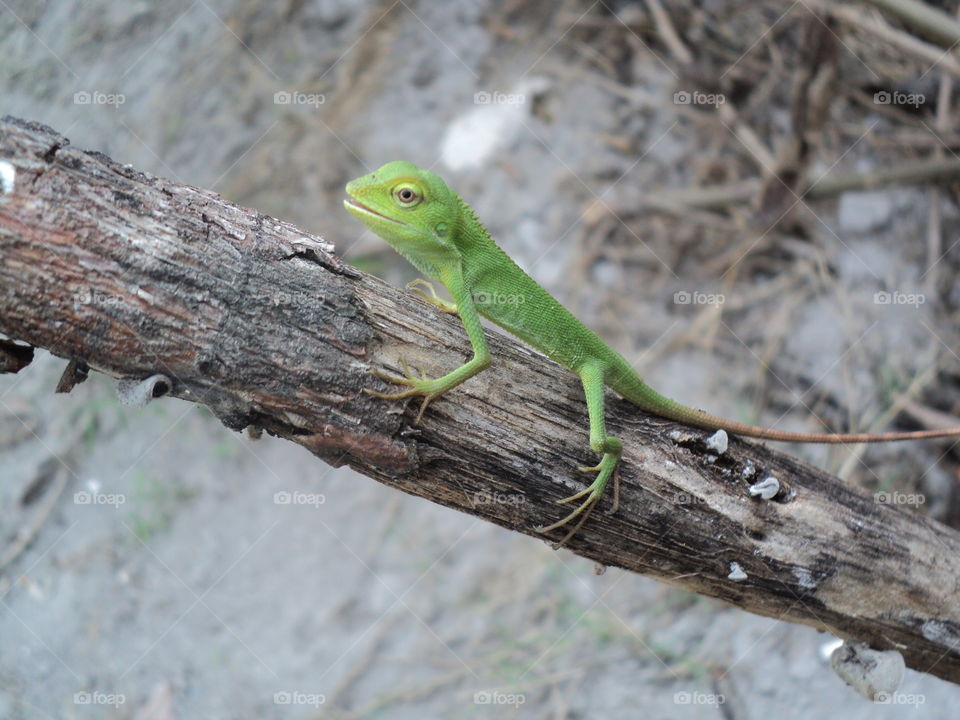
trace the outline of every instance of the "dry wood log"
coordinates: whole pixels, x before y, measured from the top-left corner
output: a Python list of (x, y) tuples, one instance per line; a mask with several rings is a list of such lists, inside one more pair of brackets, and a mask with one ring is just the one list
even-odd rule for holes
[[(437, 374), (463, 361), (470, 349), (458, 320), (338, 260), (327, 243), (277, 219), (225, 202), (217, 194), (153, 177), (78, 148), (46, 126), (7, 117), (0, 122), (0, 170), (6, 181), (0, 199), (0, 332), (91, 369), (146, 386), (150, 395), (170, 395), (206, 405), (232, 430), (254, 426), (302, 445), (331, 465), (347, 464), (382, 483), (541, 539), (535, 529), (561, 517), (556, 501), (583, 485), (574, 467), (590, 463), (585, 408), (577, 378), (509, 338), (492, 334), (493, 367), (431, 405), (420, 426), (410, 426), (416, 407), (372, 398), (360, 389), (388, 386), (366, 374), (371, 366), (397, 371), (401, 355)], [(611, 400), (607, 422), (625, 446), (619, 511), (594, 513), (568, 548), (599, 563), (626, 568), (763, 615), (805, 624), (882, 649), (899, 649), (909, 667), (960, 682), (960, 534), (919, 514), (888, 506), (783, 453), (738, 438), (720, 455), (705, 444), (706, 433), (641, 413), (624, 401)], [(751, 496), (749, 487), (772, 476), (781, 486), (772, 500)]]

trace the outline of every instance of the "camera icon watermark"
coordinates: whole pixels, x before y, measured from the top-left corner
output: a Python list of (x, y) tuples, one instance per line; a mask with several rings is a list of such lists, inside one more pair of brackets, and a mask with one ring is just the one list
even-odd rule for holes
[(873, 701), (877, 704), (892, 705), (907, 705), (916, 707), (925, 704), (926, 699), (924, 694), (895, 692), (892, 693), (883, 691), (876, 694)]
[(317, 493), (307, 493), (300, 491), (277, 491), (272, 498), (275, 505), (304, 505), (318, 507), (325, 503), (325, 495)]
[(74, 302), (81, 305), (93, 305), (102, 306), (115, 305), (121, 302), (120, 297), (97, 291), (91, 288), (88, 288), (74, 293)]
[(688, 492), (679, 491), (673, 494), (673, 504), (681, 506), (693, 506), (702, 504), (706, 504), (707, 500)]
[(479, 105), (523, 105), (526, 101), (526, 95), (522, 93), (505, 93), (497, 91), (480, 91), (474, 94), (474, 104)]
[(94, 490), (82, 490), (74, 493), (73, 500), (75, 505), (99, 505), (110, 506), (117, 508), (126, 503), (125, 495), (121, 493), (105, 493)]
[(682, 290), (674, 293), (673, 298), (673, 302), (678, 305), (711, 305), (718, 306), (724, 304), (725, 298), (724, 294), (714, 293), (705, 293), (697, 291), (692, 291)]
[(525, 703), (525, 695), (521, 693), (506, 693), (495, 691), (479, 691), (474, 693), (473, 700), (474, 704), (479, 705), (509, 705), (517, 708)]
[(125, 103), (126, 99), (124, 94), (120, 93), (107, 93), (95, 90), (91, 91), (84, 90), (73, 93), (73, 103), (76, 105), (103, 105), (112, 106), (116, 108)]
[(324, 300), (322, 296), (304, 291), (292, 291), (275, 290), (255, 296), (276, 306), (319, 307), (323, 304)]
[(909, 105), (915, 108), (925, 103), (925, 95), (922, 93), (906, 93), (899, 91), (879, 91), (874, 94), (873, 100), (875, 104), (882, 105)]
[(273, 100), (275, 105), (302, 105), (311, 106), (316, 110), (327, 101), (324, 94), (316, 93), (307, 93), (296, 91), (279, 91), (274, 94)]
[(725, 703), (725, 696), (722, 694), (717, 694), (705, 693), (697, 691), (692, 692), (688, 691), (681, 691), (674, 694), (674, 703), (678, 705), (713, 705), (718, 706)]
[(471, 294), (472, 299), (476, 305), (484, 306), (499, 305), (520, 305), (525, 303), (525, 297), (523, 294), (515, 293), (502, 293), (482, 291), (478, 291)]
[(117, 693), (105, 693), (98, 691), (93, 692), (82, 691), (74, 693), (73, 699), (74, 705), (107, 705), (115, 707), (125, 704), (126, 700), (125, 695)]
[(925, 504), (925, 495), (921, 493), (905, 493), (897, 491), (881, 491), (874, 494), (874, 499), (877, 504), (890, 505), (896, 505), (919, 506)]
[(906, 293), (899, 291), (888, 292), (886, 291), (879, 291), (874, 293), (873, 304), (882, 305), (904, 305), (916, 307), (925, 304), (926, 300), (925, 295), (920, 293)]
[(517, 505), (524, 504), (527, 500), (524, 494), (518, 493), (507, 493), (484, 491), (474, 493), (474, 505), (494, 504)]
[(700, 105), (718, 107), (726, 103), (726, 98), (724, 94), (720, 93), (707, 93), (696, 90), (693, 91), (681, 90), (674, 93), (673, 98), (674, 105)]
[(326, 702), (326, 698), (324, 694), (314, 693), (307, 693), (299, 691), (279, 691), (274, 694), (273, 701), (275, 705), (298, 705), (303, 706), (318, 707)]

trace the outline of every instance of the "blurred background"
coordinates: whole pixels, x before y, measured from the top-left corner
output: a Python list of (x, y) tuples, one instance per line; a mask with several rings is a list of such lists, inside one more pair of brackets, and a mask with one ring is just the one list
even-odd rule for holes
[[(867, 3), (785, 2), (446, 1), (209, 0), (150, 2), (0, 0), (0, 113), (40, 121), (87, 147), (144, 171), (207, 189), (321, 235), (350, 263), (401, 285), (415, 272), (342, 210), (344, 183), (393, 159), (406, 159), (439, 172), (476, 210), (496, 240), (532, 275), (635, 364), (653, 386), (679, 400), (744, 421), (803, 431), (915, 429), (955, 423), (960, 407), (960, 243), (956, 175), (958, 58), (948, 23), (925, 27)], [(66, 361), (43, 353), (26, 371), (0, 379), (0, 718), (655, 718), (955, 718), (960, 688), (911, 670), (890, 705), (870, 704), (829, 670), (830, 636), (741, 611), (616, 569), (597, 575), (591, 562), (325, 465), (296, 445), (231, 433), (202, 407), (167, 399), (137, 410), (120, 405), (114, 380), (95, 374), (68, 395), (52, 394)], [(932, 441), (869, 447), (787, 447), (869, 494), (956, 527), (960, 524), (960, 453), (955, 444)], [(300, 491), (314, 502), (277, 505), (274, 494)], [(957, 2), (928, 5), (956, 18)]]

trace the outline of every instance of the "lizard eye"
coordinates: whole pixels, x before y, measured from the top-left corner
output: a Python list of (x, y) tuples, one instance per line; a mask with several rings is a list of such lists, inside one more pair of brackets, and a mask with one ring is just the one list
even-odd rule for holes
[(419, 203), (422, 199), (421, 194), (414, 187), (407, 185), (400, 185), (394, 191), (394, 195), (400, 204), (408, 208), (412, 207)]

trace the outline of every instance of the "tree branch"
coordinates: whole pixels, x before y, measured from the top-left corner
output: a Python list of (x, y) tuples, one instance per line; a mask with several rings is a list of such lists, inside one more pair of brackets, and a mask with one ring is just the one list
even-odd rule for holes
[[(279, 220), (225, 202), (214, 193), (146, 175), (93, 152), (81, 151), (46, 126), (7, 117), (0, 124), (0, 332), (76, 362), (62, 386), (69, 389), (87, 367), (125, 380), (124, 393), (144, 398), (166, 394), (206, 405), (232, 430), (254, 426), (302, 445), (332, 465), (347, 464), (380, 482), (538, 538), (535, 527), (554, 522), (564, 510), (553, 503), (583, 486), (576, 465), (592, 464), (583, 399), (577, 378), (509, 338), (490, 336), (494, 366), (430, 406), (420, 426), (410, 427), (416, 403), (406, 407), (361, 393), (362, 387), (390, 388), (366, 373), (371, 366), (397, 371), (401, 356), (437, 375), (462, 362), (470, 350), (458, 321), (408, 294), (343, 264), (324, 241)], [(763, 615), (811, 625), (880, 649), (899, 649), (910, 667), (960, 682), (960, 603), (956, 603), (960, 573), (960, 534), (915, 513), (887, 507), (787, 455), (736, 438), (722, 455), (706, 447), (705, 434), (640, 412), (624, 401), (610, 402), (608, 425), (625, 443), (619, 511), (594, 513), (569, 545), (572, 551), (598, 562), (633, 570)], [(751, 496), (747, 488), (769, 476), (778, 478), (781, 490), (770, 501)]]

